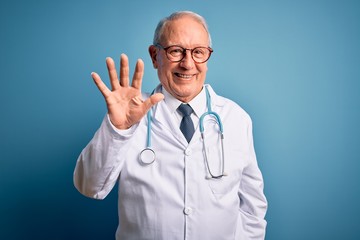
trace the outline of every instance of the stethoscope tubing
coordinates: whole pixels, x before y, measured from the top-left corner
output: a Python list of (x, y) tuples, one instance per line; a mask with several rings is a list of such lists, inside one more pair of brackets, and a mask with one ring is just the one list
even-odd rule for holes
[[(205, 85), (206, 98), (207, 108), (207, 112), (202, 114), (199, 120), (199, 128), (203, 144), (203, 148), (206, 165), (208, 171), (210, 175), (210, 177), (207, 176), (206, 178), (213, 178), (217, 179), (228, 175), (224, 172), (225, 167), (224, 152), (224, 142), (223, 125), (220, 117), (217, 113), (212, 111), (211, 106), (211, 98), (208, 90)], [(221, 175), (215, 175), (211, 172), (206, 151), (206, 146), (204, 136), (204, 119), (206, 116), (210, 116), (214, 117), (219, 127), (219, 132), (221, 141)], [(152, 113), (151, 108), (147, 114), (147, 131), (146, 144), (146, 148), (141, 151), (139, 157), (140, 162), (144, 165), (148, 165), (153, 163), (156, 159), (156, 155), (154, 151), (151, 146), (151, 125), (152, 120), (151, 117)], [(152, 94), (156, 91), (154, 90)]]

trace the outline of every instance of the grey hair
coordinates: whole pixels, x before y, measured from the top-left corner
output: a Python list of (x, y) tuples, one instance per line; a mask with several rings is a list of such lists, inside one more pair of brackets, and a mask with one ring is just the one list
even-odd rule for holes
[(209, 47), (213, 46), (212, 45), (211, 37), (208, 28), (206, 21), (203, 17), (196, 13), (189, 11), (179, 11), (171, 14), (171, 15), (160, 20), (155, 30), (153, 41), (153, 45), (161, 44), (160, 43), (161, 39), (166, 25), (170, 22), (174, 20), (178, 19), (184, 16), (189, 16), (201, 24), (202, 24), (206, 31), (208, 35), (209, 43)]

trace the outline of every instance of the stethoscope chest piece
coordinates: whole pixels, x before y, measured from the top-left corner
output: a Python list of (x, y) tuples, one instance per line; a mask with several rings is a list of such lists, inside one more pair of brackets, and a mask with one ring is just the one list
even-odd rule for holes
[(155, 160), (155, 153), (152, 149), (147, 147), (148, 148), (143, 149), (140, 153), (139, 158), (140, 162), (145, 165), (152, 164)]
[[(224, 170), (225, 169), (224, 164), (225, 166), (224, 153), (224, 141), (223, 126), (219, 115), (211, 110), (211, 101), (210, 94), (206, 86), (205, 88), (206, 96), (206, 102), (208, 111), (201, 116), (199, 120), (199, 126), (203, 144), (203, 148), (205, 153), (205, 162), (207, 167), (208, 173), (206, 177), (208, 179), (219, 179), (227, 175)], [(204, 118), (207, 116), (214, 118), (219, 127), (219, 134), (221, 138), (221, 171), (219, 175), (215, 175), (211, 172), (206, 151), (207, 148), (205, 144), (204, 133)], [(152, 164), (155, 160), (156, 156), (154, 151), (151, 147), (151, 108), (147, 114), (147, 133), (146, 148), (141, 151), (139, 156), (139, 160), (143, 165), (147, 165)], [(153, 94), (155, 90), (151, 93)]]

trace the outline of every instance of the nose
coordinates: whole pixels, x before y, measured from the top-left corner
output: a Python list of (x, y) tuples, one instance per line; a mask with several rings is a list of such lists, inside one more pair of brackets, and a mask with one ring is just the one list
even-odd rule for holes
[(191, 54), (191, 50), (186, 49), (185, 54), (184, 58), (180, 61), (180, 66), (186, 69), (192, 69), (194, 67), (195, 63), (193, 59), (192, 58)]

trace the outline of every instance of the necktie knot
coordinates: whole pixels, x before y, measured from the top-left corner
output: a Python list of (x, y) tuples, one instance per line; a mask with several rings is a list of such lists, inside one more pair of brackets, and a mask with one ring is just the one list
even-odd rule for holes
[(193, 109), (187, 104), (181, 104), (178, 108), (178, 110), (182, 113), (183, 117), (183, 118), (180, 125), (180, 129), (184, 135), (187, 141), (190, 142), (195, 130), (194, 131), (194, 126), (190, 116), (193, 111)]
[(193, 110), (189, 104), (181, 104), (178, 108), (178, 109), (182, 114), (184, 117), (189, 116), (190, 116), (193, 111)]

